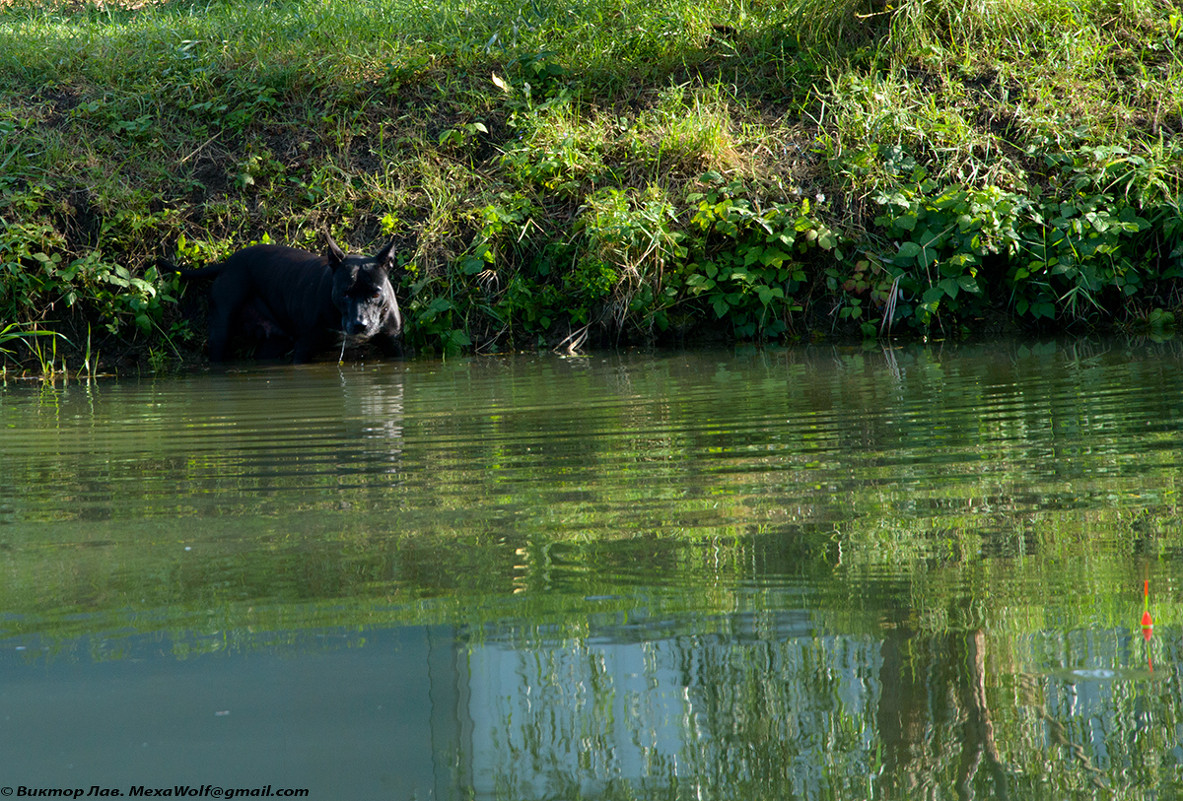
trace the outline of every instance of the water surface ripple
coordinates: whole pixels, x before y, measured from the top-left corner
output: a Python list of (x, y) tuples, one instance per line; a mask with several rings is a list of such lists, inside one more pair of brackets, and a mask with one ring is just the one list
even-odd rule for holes
[(310, 787), (311, 798), (656, 798), (1173, 797), (1183, 790), (1183, 697), (1177, 661), (1183, 446), (1183, 348), (1173, 343), (1086, 341), (603, 354), (569, 358), (523, 355), (357, 365), (249, 366), (186, 376), (0, 388), (0, 755), (0, 785), (207, 785)]

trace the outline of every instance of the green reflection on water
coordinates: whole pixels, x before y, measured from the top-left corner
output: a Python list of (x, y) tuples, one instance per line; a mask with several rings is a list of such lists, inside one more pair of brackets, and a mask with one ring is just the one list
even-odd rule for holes
[[(403, 638), (410, 672), (432, 692), (403, 698), (409, 723), (387, 745), (432, 742), (402, 788), (420, 797), (889, 797), (1058, 793), (1131, 797), (1180, 784), (1177, 589), (1182, 362), (1176, 348), (1091, 345), (619, 355), (581, 359), (522, 357), (369, 366), (262, 369), (174, 379), (0, 392), (0, 598), (12, 665), (108, 665), (114, 672), (137, 660), (183, 662), (233, 676), (275, 653), (303, 665), (347, 649), (359, 670), (388, 652), (383, 637)], [(1158, 628), (1149, 644), (1138, 633), (1142, 580), (1151, 580)], [(312, 727), (318, 722), (293, 712), (286, 725)], [(362, 725), (356, 715), (336, 722), (343, 733)], [(335, 782), (327, 764), (310, 781)]]

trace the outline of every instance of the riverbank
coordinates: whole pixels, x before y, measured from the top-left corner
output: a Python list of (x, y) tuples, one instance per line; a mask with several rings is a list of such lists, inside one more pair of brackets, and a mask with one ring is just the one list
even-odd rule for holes
[(10, 4), (0, 7), (0, 344), (7, 365), (45, 365), (48, 341), (71, 367), (95, 354), (111, 369), (154, 368), (200, 358), (203, 331), (181, 313), (175, 279), (156, 270), (160, 256), (186, 265), (211, 262), (250, 242), (269, 240), (320, 250), (326, 232), (358, 251), (394, 237), (401, 247), (397, 280), (410, 348), (420, 353), (708, 339), (777, 341), (835, 336), (962, 336), (999, 330), (1172, 329), (1183, 271), (1183, 9), (1168, 3), (1029, 0), (1007, 4), (931, 2), (629, 2), (309, 2), (276, 3)]

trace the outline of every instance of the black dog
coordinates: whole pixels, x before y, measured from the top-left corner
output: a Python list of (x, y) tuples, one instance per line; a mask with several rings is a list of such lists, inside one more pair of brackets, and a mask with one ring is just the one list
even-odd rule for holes
[(254, 345), (258, 356), (277, 357), (292, 349), (295, 362), (305, 362), (331, 343), (336, 332), (353, 341), (373, 340), (388, 356), (397, 353), (402, 324), (399, 307), (388, 275), (394, 260), (394, 241), (373, 257), (347, 254), (328, 236), (328, 252), (325, 257), (287, 246), (255, 245), (236, 252), (223, 263), (196, 270), (177, 270), (182, 280), (211, 278), (209, 323), (209, 354), (212, 361), (224, 361), (230, 354), (231, 341)]

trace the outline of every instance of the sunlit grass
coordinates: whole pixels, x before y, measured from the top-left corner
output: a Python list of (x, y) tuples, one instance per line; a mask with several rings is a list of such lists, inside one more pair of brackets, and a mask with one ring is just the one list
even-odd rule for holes
[[(566, 337), (572, 318), (615, 318), (623, 303), (636, 333), (664, 314), (662, 285), (632, 297), (603, 296), (603, 309), (562, 308), (574, 276), (604, 244), (570, 228), (617, 191), (622, 198), (660, 188), (676, 235), (686, 234), (707, 177), (758, 215), (776, 205), (810, 203), (803, 226), (833, 231), (820, 254), (797, 242), (788, 274), (777, 253), (741, 252), (771, 271), (753, 278), (768, 299), (779, 292), (784, 306), (752, 310), (730, 284), (713, 297), (677, 296), (682, 332), (706, 322), (745, 337), (771, 332), (836, 329), (873, 331), (886, 288), (840, 289), (896, 279), (877, 267), (901, 247), (875, 228), (875, 194), (929, 180), (934, 194), (959, 187), (1045, 197), (1066, 182), (1059, 165), (1126, 157), (1140, 159), (1127, 195), (1154, 207), (1148, 217), (1168, 261), (1183, 228), (1170, 213), (1182, 175), (1177, 134), (1183, 130), (1183, 11), (1160, 0), (1073, 3), (1062, 0), (884, 3), (754, 0), (533, 0), (529, 2), (226, 2), (67, 4), (17, 2), (0, 8), (0, 217), (39, 221), (53, 232), (34, 243), (10, 230), (0, 249), (5, 264), (22, 265), (50, 239), (65, 266), (85, 256), (140, 272), (184, 236), (194, 252), (224, 252), (265, 235), (304, 245), (327, 225), (359, 246), (393, 233), (405, 239), (405, 259), (434, 277), (408, 286), (424, 310), (445, 294), (465, 325), (507, 333), (489, 348)], [(120, 334), (135, 317), (103, 295), (56, 274), (41, 288), (21, 286), (4, 296), (47, 306), (63, 294), (79, 297), (75, 333), (89, 322)], [(1063, 306), (1064, 320), (1098, 308), (1117, 321), (1174, 303), (1168, 290), (1146, 278), (1136, 314), (1102, 302)], [(464, 338), (435, 319), (410, 320), (408, 335), (423, 349)], [(154, 330), (167, 330), (172, 308), (164, 291), (149, 303)], [(492, 226), (486, 220), (494, 206), (532, 210)], [(700, 234), (699, 253), (715, 255), (722, 246), (714, 229)], [(1051, 320), (1063, 287), (1035, 303)], [(495, 251), (501, 263), (479, 271), (473, 261)], [(1174, 269), (1161, 260), (1145, 270), (1154, 279)], [(733, 248), (765, 248), (737, 232)], [(3, 317), (39, 322), (14, 306)], [(993, 297), (1004, 306), (1014, 287), (1001, 286)], [(629, 263), (607, 263), (608, 272), (629, 273)], [(911, 318), (925, 332), (937, 316)]]

